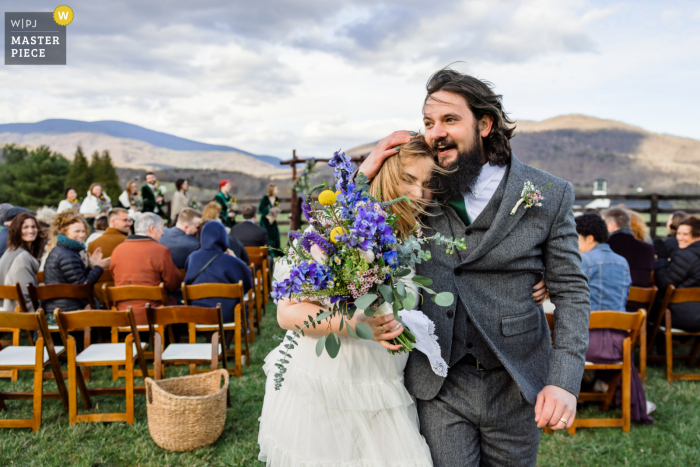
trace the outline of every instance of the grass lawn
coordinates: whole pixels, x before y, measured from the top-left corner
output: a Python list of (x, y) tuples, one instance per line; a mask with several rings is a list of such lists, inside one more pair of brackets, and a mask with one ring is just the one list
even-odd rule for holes
[[(132, 428), (123, 423), (84, 424), (71, 427), (59, 401), (45, 401), (42, 428), (36, 435), (27, 429), (1, 429), (0, 434), (0, 466), (7, 466), (240, 466), (257, 466), (257, 440), (258, 418), (263, 399), (264, 377), (261, 369), (263, 359), (275, 345), (272, 335), (281, 332), (276, 324), (274, 305), (270, 304), (263, 322), (263, 333), (252, 346), (252, 366), (244, 367), (242, 379), (232, 379), (230, 388), (232, 407), (228, 412), (224, 434), (214, 445), (189, 453), (173, 453), (161, 449), (151, 440), (148, 429), (144, 396), (136, 396), (136, 423)], [(658, 404), (655, 424), (648, 426), (633, 425), (631, 433), (623, 434), (620, 429), (580, 429), (573, 438), (565, 433), (543, 435), (538, 466), (608, 466), (627, 465), (650, 466), (700, 465), (700, 383), (679, 382), (669, 385), (664, 378), (663, 367), (650, 367), (646, 384), (647, 397)], [(8, 401), (9, 412), (0, 413), (1, 418), (31, 417), (31, 401)], [(5, 379), (0, 380), (0, 391), (32, 389), (31, 372), (24, 372), (17, 384)], [(123, 399), (116, 397), (92, 398), (100, 411), (124, 411)], [(93, 381), (90, 385), (111, 385), (111, 375), (107, 369), (93, 370)], [(594, 405), (582, 411), (584, 416), (597, 416), (598, 410)], [(45, 383), (45, 390), (56, 390), (54, 382)], [(612, 410), (610, 415), (618, 415), (618, 411)], [(169, 376), (176, 372), (170, 369)]]

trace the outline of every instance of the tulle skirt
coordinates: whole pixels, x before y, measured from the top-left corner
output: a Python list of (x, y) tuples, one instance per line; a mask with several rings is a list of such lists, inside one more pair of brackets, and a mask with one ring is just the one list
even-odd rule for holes
[(280, 346), (267, 355), (263, 369), (267, 375), (266, 390), (260, 422), (259, 441), (260, 449), (259, 460), (271, 467), (389, 467), (432, 466), (429, 448), (420, 433), (415, 403), (403, 385), (403, 372), (408, 355), (392, 355), (375, 342), (342, 337), (340, 352), (334, 360), (325, 353), (319, 358), (315, 354), (316, 338), (300, 337), (298, 346), (292, 349), (281, 390), (275, 391), (274, 375), (277, 371), (275, 365), (282, 356), (278, 350), (285, 350)]

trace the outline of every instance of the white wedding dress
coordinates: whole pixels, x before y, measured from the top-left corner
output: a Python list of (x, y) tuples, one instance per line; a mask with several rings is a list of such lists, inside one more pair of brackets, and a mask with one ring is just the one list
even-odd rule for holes
[[(432, 466), (429, 448), (420, 434), (416, 406), (403, 384), (403, 372), (408, 358), (406, 354), (392, 355), (384, 348), (374, 341), (341, 337), (340, 352), (334, 360), (325, 351), (319, 358), (314, 350), (318, 339), (306, 336), (297, 339), (299, 345), (290, 351), (289, 363), (280, 390), (276, 392), (274, 378), (283, 347), (278, 347), (267, 356), (263, 368), (267, 376), (266, 389), (259, 430), (260, 460), (270, 467), (414, 467)], [(427, 339), (419, 339), (437, 352), (431, 359), (434, 370), (446, 372), (447, 368), (441, 358), (436, 338), (432, 334), (432, 323), (421, 313), (417, 311), (411, 317), (412, 326), (407, 324), (412, 331), (421, 326), (417, 323), (422, 319), (427, 323), (421, 331)], [(401, 312), (403, 322), (410, 312)]]

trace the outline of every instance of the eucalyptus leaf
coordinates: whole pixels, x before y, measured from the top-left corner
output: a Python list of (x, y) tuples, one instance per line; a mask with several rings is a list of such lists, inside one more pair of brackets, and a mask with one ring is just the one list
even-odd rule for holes
[(364, 314), (367, 316), (372, 316), (375, 314), (376, 310), (373, 308), (367, 308), (364, 310)]
[(436, 304), (440, 306), (445, 307), (452, 305), (454, 301), (454, 295), (450, 292), (441, 292), (433, 297), (432, 299)]
[(379, 285), (378, 289), (383, 299), (387, 302), (392, 303), (394, 302), (393, 289), (393, 288), (388, 285), (384, 284), (380, 285)]
[(402, 309), (402, 304), (401, 302), (397, 300), (392, 304), (392, 308), (394, 312), (395, 313)]
[(354, 303), (357, 308), (361, 309), (365, 309), (369, 307), (379, 297), (375, 294), (366, 294), (357, 298)]
[(428, 287), (432, 285), (433, 283), (432, 279), (431, 279), (427, 277), (417, 275), (412, 278), (413, 282), (417, 283), (423, 286)]
[(339, 327), (339, 332), (342, 331), (344, 324), (344, 320), (342, 317), (341, 320)]
[(331, 311), (325, 311), (316, 316), (315, 321), (320, 323), (320, 322), (329, 317), (332, 313)]
[(404, 309), (409, 310), (413, 310), (416, 304), (415, 295), (414, 297), (413, 293), (408, 293), (405, 299), (403, 300), (402, 301), (402, 305)]
[(406, 293), (406, 289), (405, 284), (403, 281), (398, 281), (396, 285), (396, 291), (398, 294), (400, 299), (406, 298), (405, 297)]
[(355, 339), (358, 339), (359, 337), (356, 332), (348, 322), (346, 328), (349, 336)]
[(370, 340), (374, 340), (374, 334), (370, 326), (365, 323), (357, 323), (355, 330), (358, 336), (363, 339)]
[(326, 337), (325, 335), (320, 337), (316, 345), (316, 352), (317, 356), (321, 356), (324, 348)]
[(404, 277), (410, 274), (411, 272), (411, 270), (407, 268), (405, 269), (400, 270), (394, 274), (394, 276), (400, 278), (400, 277)]
[(336, 333), (331, 333), (328, 337), (325, 342), (325, 346), (326, 350), (331, 358), (335, 358), (338, 355), (341, 343), (339, 338)]

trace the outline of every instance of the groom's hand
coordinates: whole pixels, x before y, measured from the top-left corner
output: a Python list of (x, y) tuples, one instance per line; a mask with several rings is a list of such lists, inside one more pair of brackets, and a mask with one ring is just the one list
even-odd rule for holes
[[(547, 426), (553, 430), (559, 430), (571, 427), (575, 419), (577, 399), (573, 394), (559, 387), (547, 384), (537, 396), (535, 408), (535, 418), (538, 428), (543, 428)], [(567, 420), (565, 424), (561, 419)]]
[(397, 153), (397, 147), (410, 141), (412, 137), (416, 135), (416, 132), (400, 131), (396, 131), (379, 142), (367, 158), (363, 162), (357, 173), (364, 173), (370, 179), (374, 178), (378, 173), (383, 163), (388, 157)]

